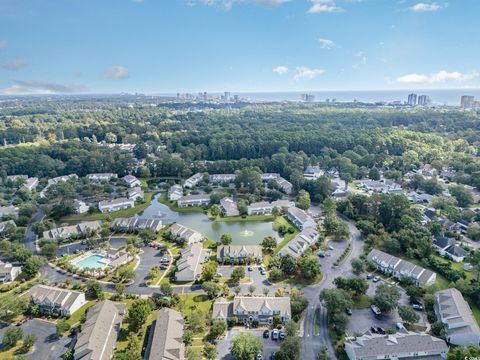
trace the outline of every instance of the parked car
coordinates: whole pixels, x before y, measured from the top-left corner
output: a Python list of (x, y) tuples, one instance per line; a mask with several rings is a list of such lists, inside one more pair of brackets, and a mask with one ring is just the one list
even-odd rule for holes
[(263, 358), (262, 354), (257, 354), (256, 359), (257, 360), (263, 360)]
[(270, 355), (270, 360), (275, 360), (276, 352), (272, 352)]
[(217, 277), (223, 277), (223, 274), (219, 272), (219, 273), (216, 274)]
[(377, 333), (377, 329), (376, 328), (372, 326), (370, 329), (371, 332), (373, 333)]
[(260, 271), (261, 275), (266, 275), (266, 273), (265, 269), (261, 269)]
[(386, 334), (385, 328), (384, 330), (382, 327), (377, 327), (377, 331), (378, 333), (384, 335), (382, 334)]
[(381, 315), (381, 310), (375, 305), (371, 305), (371, 309), (374, 314), (377, 315)]
[(319, 257), (324, 258), (325, 257), (325, 253), (322, 251), (321, 250), (318, 254)]
[(284, 331), (280, 331), (279, 334), (279, 339), (281, 340), (285, 339), (285, 333)]
[(381, 280), (380, 279), (378, 276), (375, 276), (375, 278), (374, 276), (372, 281), (375, 283)]
[(278, 340), (279, 336), (279, 331), (276, 329), (275, 328), (272, 332), (271, 337), (272, 340)]
[(366, 275), (366, 279), (369, 280), (373, 278), (373, 275), (369, 273), (369, 274)]
[(250, 266), (248, 266), (248, 271), (253, 271), (253, 268)]
[(418, 304), (414, 304), (413, 303), (412, 308), (416, 310), (421, 311), (423, 310), (423, 306), (422, 306)]
[(335, 248), (331, 245), (329, 245), (326, 247), (330, 250), (334, 250)]
[(269, 330), (265, 330), (263, 333), (263, 338), (269, 338)]
[(352, 314), (352, 310), (350, 309), (346, 309), (345, 311), (347, 315), (351, 316)]
[(168, 265), (161, 264), (160, 266), (160, 270), (167, 270), (168, 269)]
[(405, 328), (403, 324), (399, 322), (395, 324), (397, 325), (396, 326), (397, 330), (404, 330)]

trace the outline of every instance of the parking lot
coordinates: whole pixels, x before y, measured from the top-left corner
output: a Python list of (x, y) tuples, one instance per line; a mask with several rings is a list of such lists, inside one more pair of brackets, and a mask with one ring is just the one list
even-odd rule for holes
[[(242, 332), (249, 332), (257, 336), (262, 340), (263, 348), (263, 356), (264, 360), (268, 360), (273, 352), (278, 352), (280, 348), (281, 340), (272, 340), (269, 335), (268, 339), (263, 338), (263, 333), (266, 327), (263, 328), (253, 329), (235, 328), (227, 332), (226, 336), (221, 340), (220, 339), (217, 343), (218, 359), (225, 360), (233, 360), (234, 358), (230, 353), (230, 349), (231, 343), (234, 337)], [(271, 330), (270, 333), (271, 336)]]
[[(254, 294), (261, 295), (264, 288), (270, 288), (270, 296), (274, 296), (275, 289), (279, 287), (271, 284), (268, 280), (266, 275), (262, 275), (260, 271), (258, 266), (252, 266), (252, 271), (248, 271), (248, 266), (244, 266), (245, 270), (245, 277), (251, 280), (251, 283), (245, 284), (241, 284), (242, 294), (248, 294), (248, 287), (252, 285), (256, 288)], [(237, 266), (219, 266), (218, 273), (222, 273), (222, 277), (230, 278), (233, 271)]]
[[(24, 332), (24, 336), (28, 334), (36, 334), (37, 339), (33, 349), (33, 352), (28, 355), (28, 359), (34, 360), (39, 359), (60, 359), (63, 354), (66, 350), (71, 340), (68, 336), (57, 340), (56, 333), (56, 328), (55, 324), (40, 320), (34, 319), (28, 321), (21, 326)], [(2, 339), (5, 332), (9, 326), (4, 323), (0, 323), (0, 339)]]

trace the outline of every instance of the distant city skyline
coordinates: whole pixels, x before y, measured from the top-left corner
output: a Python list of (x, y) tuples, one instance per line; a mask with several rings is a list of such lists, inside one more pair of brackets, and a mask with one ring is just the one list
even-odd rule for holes
[(407, 0), (389, 1), (377, 0), (140, 0), (1, 0), (0, 5), (0, 95), (140, 92), (147, 94), (208, 92), (212, 93), (285, 92), (404, 90), (421, 95), (432, 89), (462, 89), (465, 94), (480, 89), (480, 42), (480, 29), (477, 25), (480, 2), (475, 0), (459, 0), (454, 2)]

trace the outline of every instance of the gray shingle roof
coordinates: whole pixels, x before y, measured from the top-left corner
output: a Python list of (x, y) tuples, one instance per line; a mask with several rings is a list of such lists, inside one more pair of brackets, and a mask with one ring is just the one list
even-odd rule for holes
[(148, 346), (145, 355), (145, 359), (150, 360), (184, 360), (185, 347), (183, 341), (184, 320), (182, 314), (174, 310), (166, 308), (164, 308), (158, 311), (158, 316), (152, 328)]

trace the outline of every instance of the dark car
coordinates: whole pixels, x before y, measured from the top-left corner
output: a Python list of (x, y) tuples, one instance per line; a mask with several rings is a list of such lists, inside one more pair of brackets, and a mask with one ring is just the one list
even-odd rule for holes
[(281, 340), (285, 339), (285, 333), (284, 331), (280, 331), (279, 334), (279, 339)]
[(352, 310), (350, 309), (346, 309), (345, 311), (347, 315), (351, 316), (352, 314)]
[(274, 352), (272, 352), (270, 356), (270, 360), (275, 360), (276, 353)]
[(373, 333), (377, 333), (377, 329), (376, 328), (372, 326), (370, 329), (371, 332)]
[(377, 327), (377, 332), (380, 334), (386, 334), (385, 328), (384, 330), (382, 327)]
[(366, 276), (366, 280), (367, 279), (369, 280), (373, 278), (373, 275), (371, 274), (367, 274)]
[(269, 338), (269, 330), (265, 330), (263, 333), (263, 338)]

